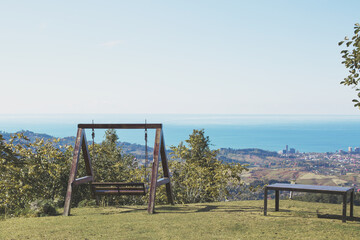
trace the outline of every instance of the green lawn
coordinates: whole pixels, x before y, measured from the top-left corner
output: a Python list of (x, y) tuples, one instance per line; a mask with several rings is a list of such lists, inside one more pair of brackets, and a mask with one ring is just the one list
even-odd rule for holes
[[(341, 222), (342, 204), (311, 203), (289, 200), (280, 201), (280, 212), (274, 212), (274, 201), (269, 201), (269, 209), (268, 216), (263, 216), (263, 201), (247, 201), (195, 204), (168, 206), (156, 206), (157, 214), (148, 215), (145, 206), (112, 207), (100, 208), (72, 208), (72, 216), (68, 217), (61, 216), (36, 218), (14, 218), (0, 221), (0, 239), (360, 239), (360, 218), (350, 219), (345, 223)], [(360, 207), (354, 207), (355, 216), (359, 216)]]

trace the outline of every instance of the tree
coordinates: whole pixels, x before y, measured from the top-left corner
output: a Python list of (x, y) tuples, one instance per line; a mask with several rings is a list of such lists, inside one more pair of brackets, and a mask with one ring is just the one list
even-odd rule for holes
[(32, 143), (23, 133), (19, 133), (12, 136), (10, 140), (6, 142), (0, 137), (0, 150), (1, 154), (0, 159), (0, 213), (20, 215), (27, 209), (32, 202), (36, 200), (49, 200), (53, 202), (62, 202), (66, 189), (66, 180), (63, 180), (68, 177), (68, 172), (70, 161), (71, 152), (65, 147), (55, 147), (59, 140), (55, 139), (46, 141), (39, 139)]
[(360, 101), (359, 103), (360, 95), (360, 88), (357, 88), (360, 80), (360, 34), (359, 36), (360, 28), (360, 24), (356, 23), (354, 27), (354, 36), (350, 38), (346, 37), (341, 41), (337, 44), (340, 46), (344, 44), (347, 45), (345, 49), (341, 51), (342, 57), (344, 60), (342, 62), (349, 71), (349, 75), (342, 81), (339, 83), (347, 86), (353, 86), (358, 94), (358, 99), (355, 99), (351, 100), (355, 103), (354, 106), (360, 108)]
[(205, 136), (204, 130), (193, 130), (193, 133), (190, 135), (188, 140), (185, 140), (187, 146), (181, 142), (178, 146), (172, 146), (171, 151), (172, 159), (179, 160), (170, 162), (170, 168), (172, 172), (172, 182), (174, 198), (177, 203), (210, 202), (224, 200), (229, 196), (232, 186), (236, 186), (241, 185), (240, 173), (246, 169), (239, 164), (225, 164), (217, 159), (218, 150), (210, 150), (210, 140), (208, 136)]

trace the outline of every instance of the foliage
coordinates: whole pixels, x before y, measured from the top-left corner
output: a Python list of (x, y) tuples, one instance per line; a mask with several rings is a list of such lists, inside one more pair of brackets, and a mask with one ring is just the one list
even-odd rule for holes
[(63, 180), (68, 178), (69, 161), (70, 153), (67, 148), (58, 148), (53, 145), (59, 141), (55, 139), (46, 142), (40, 139), (36, 140), (34, 143), (30, 143), (28, 138), (21, 133), (12, 136), (8, 143), (1, 140), (0, 193), (0, 214), (12, 214), (19, 210), (28, 208), (30, 203), (36, 199), (48, 199), (59, 202), (63, 201), (64, 195), (66, 188), (66, 181)]
[(246, 169), (240, 164), (224, 164), (216, 158), (219, 150), (210, 150), (210, 140), (208, 136), (205, 136), (204, 130), (193, 130), (193, 133), (190, 135), (188, 140), (185, 140), (188, 146), (185, 146), (182, 142), (177, 146), (172, 146), (171, 151), (172, 159), (179, 160), (171, 162), (170, 167), (172, 170), (172, 183), (175, 202), (182, 203), (210, 202), (214, 201), (225, 200), (230, 194), (230, 189), (234, 186), (242, 185), (241, 184), (240, 174)]
[(36, 215), (37, 216), (53, 216), (57, 215), (56, 207), (54, 202), (50, 200), (36, 200), (30, 204), (30, 208)]
[[(355, 88), (359, 84), (360, 78), (360, 34), (359, 36), (360, 28), (360, 24), (356, 23), (354, 27), (354, 34), (351, 38), (345, 37), (344, 40), (339, 42), (339, 46), (345, 44), (346, 48), (341, 51), (342, 57), (344, 59), (342, 62), (349, 71), (349, 75), (340, 83), (346, 86), (352, 86)], [(353, 99), (354, 106), (360, 108), (360, 103), (358, 99)], [(358, 92), (358, 98), (360, 98), (360, 88), (356, 88), (356, 92)]]
[[(37, 139), (33, 142), (22, 133), (16, 133), (7, 142), (0, 136), (0, 215), (15, 216), (35, 211), (38, 216), (51, 214), (52, 206), (63, 207), (66, 192), (73, 151), (73, 146), (61, 146), (58, 139)], [(169, 163), (172, 179), (173, 193), (175, 202), (181, 203), (202, 202), (209, 202), (230, 199), (239, 192), (238, 188), (241, 184), (240, 173), (246, 169), (241, 164), (224, 164), (217, 159), (218, 150), (211, 150), (209, 137), (205, 136), (204, 130), (195, 130), (186, 141), (187, 147), (181, 143), (176, 147), (172, 147), (172, 158), (178, 159)], [(108, 130), (105, 134), (105, 139), (102, 143), (88, 145), (93, 168), (95, 181), (102, 182), (145, 182), (144, 169), (132, 155), (125, 154), (118, 143), (118, 137), (115, 130)], [(104, 196), (99, 199), (102, 206), (122, 204), (143, 204), (147, 202), (148, 195), (143, 197), (135, 196)], [(76, 186), (72, 196), (72, 206), (90, 206), (94, 204), (89, 186), (85, 185)], [(164, 186), (157, 192), (157, 202), (165, 203), (167, 199)], [(86, 176), (82, 153), (78, 168), (77, 177)], [(158, 174), (162, 173), (161, 167)]]

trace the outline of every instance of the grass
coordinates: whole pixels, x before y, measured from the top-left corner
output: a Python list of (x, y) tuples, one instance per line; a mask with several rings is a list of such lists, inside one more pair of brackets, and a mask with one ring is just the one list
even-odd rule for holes
[[(360, 218), (350, 219), (345, 223), (341, 222), (342, 204), (335, 204), (313, 203), (288, 200), (282, 200), (280, 204), (280, 212), (274, 212), (273, 201), (269, 201), (268, 216), (263, 216), (263, 201), (245, 201), (164, 206), (156, 206), (157, 214), (148, 215), (145, 206), (135, 206), (96, 208), (72, 208), (72, 216), (68, 217), (61, 216), (36, 218), (14, 218), (0, 221), (0, 239), (359, 239), (360, 231)], [(360, 207), (354, 207), (355, 217), (360, 210)]]

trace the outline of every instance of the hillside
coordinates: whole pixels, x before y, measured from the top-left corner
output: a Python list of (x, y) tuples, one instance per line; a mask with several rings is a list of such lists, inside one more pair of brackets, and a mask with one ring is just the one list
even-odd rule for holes
[[(272, 157), (276, 157), (279, 155), (275, 152), (272, 152), (260, 149), (241, 149), (221, 148), (218, 155), (219, 159), (225, 162), (238, 162), (243, 164), (247, 164), (251, 165), (255, 162), (263, 162)], [(119, 142), (118, 145), (122, 147), (124, 153), (134, 155), (138, 159), (145, 159), (145, 147), (144, 145), (125, 142)], [(31, 142), (36, 141), (34, 140), (39, 139), (50, 140), (56, 138), (46, 134), (36, 133), (27, 130), (23, 130), (16, 133), (22, 133), (29, 138)], [(72, 137), (59, 138), (59, 142), (58, 145), (69, 145), (73, 146), (75, 142), (75, 137), (71, 136)], [(9, 140), (14, 133), (0, 132), (3, 136), (5, 140)], [(148, 145), (148, 158), (152, 161), (152, 156), (153, 148)], [(169, 154), (170, 150), (167, 147), (167, 153)], [(89, 141), (89, 145), (93, 142)]]
[[(54, 217), (30, 218), (14, 218), (0, 221), (0, 239), (358, 239), (360, 232), (360, 217), (342, 224), (340, 218), (342, 210), (342, 204), (311, 203), (287, 200), (282, 200), (280, 204), (280, 212), (274, 212), (273, 201), (270, 201), (268, 216), (263, 216), (263, 201), (247, 201), (225, 202), (164, 206), (156, 206), (157, 214), (147, 215), (146, 206), (131, 206), (96, 208), (73, 208), (71, 217), (58, 216)], [(360, 207), (355, 207), (355, 217), (360, 210)]]

